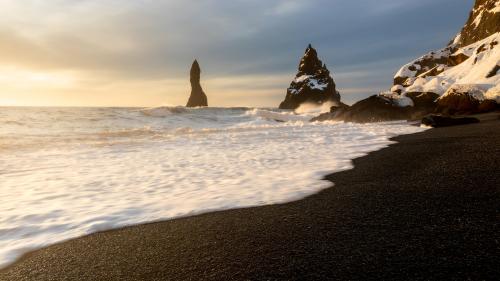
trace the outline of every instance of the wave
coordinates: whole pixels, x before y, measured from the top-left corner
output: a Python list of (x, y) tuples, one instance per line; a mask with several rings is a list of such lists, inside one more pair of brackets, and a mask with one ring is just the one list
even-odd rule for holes
[(162, 106), (158, 107), (153, 107), (140, 110), (141, 113), (146, 116), (159, 117), (166, 117), (172, 115), (186, 114), (199, 115), (212, 115), (231, 114), (240, 113), (252, 109), (247, 107), (195, 107), (193, 108), (181, 106)]
[(162, 132), (154, 130), (150, 127), (144, 127), (142, 128), (123, 129), (119, 130), (111, 130), (101, 131), (96, 134), (99, 137), (103, 138), (124, 137), (145, 136), (153, 135), (161, 133)]
[[(6, 238), (0, 244), (0, 268), (7, 265), (27, 251), (91, 233), (130, 225), (174, 218), (211, 211), (290, 202), (318, 192), (332, 184), (322, 180), (326, 173), (352, 168), (350, 160), (390, 144), (389, 137), (400, 134), (417, 132), (425, 129), (409, 126), (405, 123), (391, 125), (381, 124), (319, 123), (301, 122), (308, 118), (289, 111), (268, 109), (187, 109), (182, 113), (170, 113), (166, 118), (153, 118), (137, 109), (108, 109), (113, 116), (96, 123), (88, 122), (89, 111), (83, 113), (78, 124), (61, 118), (54, 124), (50, 118), (40, 118), (45, 126), (40, 133), (32, 128), (26, 130), (27, 135), (0, 134), (0, 163), (7, 163), (0, 170), (0, 180), (3, 193), (0, 208), (0, 238)], [(36, 151), (2, 150), (2, 143), (9, 145), (30, 145)], [(68, 111), (63, 117), (71, 117), (73, 112)], [(215, 117), (203, 123), (205, 116)]]
[(175, 107), (171, 106), (164, 106), (160, 107), (157, 107), (149, 108), (141, 110), (142, 113), (147, 116), (156, 117), (165, 117), (174, 114), (178, 114), (187, 112), (187, 108), (185, 107), (179, 106)]
[(304, 122), (308, 121), (312, 118), (311, 117), (306, 115), (300, 115), (293, 112), (287, 111), (275, 111), (255, 108), (246, 112), (247, 115), (261, 118), (269, 120), (272, 120), (280, 122), (295, 122), (299, 121)]
[(302, 126), (310, 121), (311, 114), (300, 114), (290, 111), (268, 108), (231, 107), (227, 108), (217, 107), (189, 108), (180, 106), (163, 106), (142, 109), (134, 108), (91, 108), (39, 109), (7, 110), (3, 122), (13, 125), (0, 127), (0, 151), (13, 151), (21, 149), (60, 148), (74, 146), (112, 145), (126, 143), (136, 143), (151, 140), (169, 139), (176, 136), (193, 135), (219, 134), (246, 132), (292, 126)]
[(3, 123), (5, 125), (16, 125), (21, 126), (25, 125), (25, 123), (18, 121), (11, 120), (8, 120), (0, 122)]
[[(307, 119), (307, 113), (314, 112), (314, 113), (318, 110), (304, 110), (300, 112), (294, 112), (290, 111), (260, 108), (232, 107), (228, 108), (212, 107), (207, 107), (189, 108), (181, 106), (164, 106), (160, 107), (154, 107), (141, 110), (141, 113), (147, 116), (158, 117), (167, 117), (172, 115), (181, 114), (201, 115), (205, 116), (210, 115), (222, 115), (227, 114), (227, 115), (243, 113), (248, 116), (253, 116), (271, 120), (282, 121), (282, 122), (303, 120)], [(311, 105), (310, 109), (313, 109)]]
[(317, 115), (321, 113), (329, 112), (332, 106), (336, 106), (340, 105), (336, 102), (330, 101), (324, 103), (320, 105), (313, 103), (307, 103), (307, 102), (300, 105), (294, 112), (298, 114), (309, 114), (307, 115), (313, 114)]

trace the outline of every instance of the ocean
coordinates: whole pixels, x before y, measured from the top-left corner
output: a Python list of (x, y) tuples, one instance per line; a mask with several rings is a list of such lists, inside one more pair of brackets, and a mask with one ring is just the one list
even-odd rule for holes
[(327, 174), (352, 168), (351, 160), (387, 146), (393, 136), (418, 132), (426, 129), (403, 122), (360, 124), (338, 122), (310, 123), (310, 119), (318, 114), (318, 110), (305, 108), (296, 113), (267, 108), (202, 108), (168, 107), (146, 108), (65, 108), (39, 107), (0, 107), (0, 267), (6, 266), (27, 251), (91, 233), (135, 224), (164, 220), (218, 210), (288, 202), (306, 197), (333, 185), (322, 178)]

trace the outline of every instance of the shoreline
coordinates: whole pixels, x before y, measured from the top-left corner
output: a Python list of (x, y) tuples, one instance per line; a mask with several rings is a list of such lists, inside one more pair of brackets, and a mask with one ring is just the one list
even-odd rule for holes
[(499, 179), (497, 172), (499, 133), (500, 122), (497, 117), (479, 124), (429, 130), (422, 133), (395, 137), (396, 144), (353, 160), (354, 168), (327, 176), (336, 185), (307, 198), (289, 203), (223, 211), (106, 231), (71, 240), (29, 253), (13, 264), (0, 271), (0, 280), (45, 280), (77, 277), (81, 279), (103, 279), (154, 280), (169, 279), (186, 280), (249, 279), (253, 280), (342, 279), (423, 279), (434, 278), (487, 279), (500, 275), (498, 242), (493, 239), (500, 229), (497, 222), (499, 191), (495, 186)]
[[(0, 231), (0, 269), (14, 262), (25, 253), (97, 232), (223, 210), (252, 207), (297, 201), (332, 185), (323, 179), (327, 174), (352, 168), (351, 160), (387, 146), (391, 137), (425, 130), (402, 121), (378, 124), (346, 124), (338, 122), (308, 123), (309, 114), (299, 116), (300, 121), (279, 123), (264, 117), (276, 115), (286, 120), (290, 114), (267, 110), (218, 110), (206, 115), (198, 111), (190, 117), (179, 115), (169, 119), (177, 120), (175, 125), (185, 125), (194, 129), (170, 132), (156, 123), (171, 122), (163, 119), (171, 114), (160, 110), (161, 119), (152, 118), (144, 112), (96, 110), (83, 115), (98, 116), (109, 113), (113, 118), (100, 124), (78, 123), (77, 127), (95, 126), (98, 138), (92, 138), (86, 132), (63, 133), (54, 140), (43, 136), (20, 142), (19, 150), (15, 146), (6, 150), (1, 159), (12, 164), (0, 177), (5, 192), (3, 198), (6, 203), (1, 206)], [(143, 124), (153, 123), (151, 128), (123, 128), (114, 116), (141, 115)], [(189, 122), (198, 118), (207, 119), (208, 123), (195, 130), (196, 125)], [(108, 122), (117, 122), (119, 127), (110, 132), (105, 128)], [(36, 191), (14, 195), (18, 189)], [(56, 183), (51, 179), (53, 174), (62, 175)], [(16, 155), (23, 156), (24, 162), (16, 162)], [(81, 137), (88, 138), (89, 142), (79, 143)], [(56, 111), (64, 116), (72, 111)], [(202, 154), (194, 148), (204, 148)], [(21, 174), (22, 168), (31, 169)], [(40, 159), (40, 164), (30, 159)]]

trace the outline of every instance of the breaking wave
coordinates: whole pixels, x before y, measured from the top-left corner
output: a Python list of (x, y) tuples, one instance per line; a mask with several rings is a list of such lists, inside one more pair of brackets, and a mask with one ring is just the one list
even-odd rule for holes
[(217, 210), (287, 202), (305, 197), (330, 186), (323, 178), (327, 173), (351, 168), (351, 159), (388, 145), (391, 136), (420, 131), (425, 129), (397, 122), (388, 124), (310, 123), (311, 111), (301, 113), (268, 108), (206, 108), (158, 107), (145, 109), (131, 108), (1, 108), (0, 113), (0, 192), (0, 268), (13, 261), (29, 249), (34, 249), (90, 233), (129, 225), (168, 219)]

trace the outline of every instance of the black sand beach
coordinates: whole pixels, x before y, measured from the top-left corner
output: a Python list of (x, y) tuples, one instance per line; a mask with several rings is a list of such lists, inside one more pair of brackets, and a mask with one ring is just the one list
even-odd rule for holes
[(149, 224), (95, 234), (63, 243), (30, 253), (15, 264), (0, 272), (0, 280), (369, 280), (500, 280), (500, 120), (496, 117), (480, 124), (434, 129), (422, 133), (394, 138), (399, 143), (354, 161), (355, 169), (330, 175), (328, 179), (334, 182), (335, 186), (301, 201), (285, 204), (219, 212), (165, 222)]

